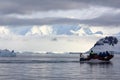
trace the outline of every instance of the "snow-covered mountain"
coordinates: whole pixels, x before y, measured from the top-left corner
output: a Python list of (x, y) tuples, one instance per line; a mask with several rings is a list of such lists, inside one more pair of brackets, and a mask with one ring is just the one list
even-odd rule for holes
[(89, 50), (93, 50), (95, 52), (102, 52), (107, 51), (120, 52), (120, 37), (116, 37), (111, 36), (103, 38), (96, 42), (96, 44)]
[(71, 33), (73, 33), (73, 35), (83, 36), (94, 35), (103, 35), (102, 31), (98, 31), (94, 33), (92, 31), (89, 27), (80, 27), (80, 29), (79, 29), (75, 31), (76, 30), (71, 30)]
[(56, 35), (75, 35), (82, 36), (97, 35), (103, 35), (103, 32), (101, 31), (93, 32), (90, 27), (86, 27), (78, 25), (51, 25), (53, 26), (48, 25), (44, 25), (42, 26), (34, 26), (30, 29), (32, 30), (30, 30), (25, 34), (28, 35), (37, 35), (41, 36)]

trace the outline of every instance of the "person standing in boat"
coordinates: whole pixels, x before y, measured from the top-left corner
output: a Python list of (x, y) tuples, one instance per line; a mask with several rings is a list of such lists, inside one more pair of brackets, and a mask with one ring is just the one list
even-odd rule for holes
[(92, 49), (89, 55), (90, 55), (90, 58), (94, 58), (95, 53), (93, 51)]
[(84, 60), (84, 56), (81, 52), (80, 54), (80, 61), (83, 61)]
[(90, 55), (94, 54), (93, 50), (91, 50)]

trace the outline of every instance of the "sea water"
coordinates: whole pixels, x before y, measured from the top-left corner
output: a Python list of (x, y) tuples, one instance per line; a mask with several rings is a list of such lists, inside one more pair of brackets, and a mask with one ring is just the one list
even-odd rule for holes
[(110, 61), (112, 62), (102, 63), (80, 63), (79, 60), (79, 55), (77, 54), (40, 54), (38, 55), (29, 55), (23, 56), (25, 55), (20, 55), (16, 57), (0, 57), (0, 80), (120, 80), (120, 62), (119, 64), (120, 55), (115, 55), (115, 57)]

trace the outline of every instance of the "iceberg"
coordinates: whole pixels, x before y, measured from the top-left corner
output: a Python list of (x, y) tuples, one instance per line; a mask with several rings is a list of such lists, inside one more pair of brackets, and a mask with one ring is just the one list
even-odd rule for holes
[(0, 57), (15, 57), (16, 55), (16, 54), (13, 49), (12, 51), (11, 51), (7, 49), (3, 49), (5, 50), (0, 50)]

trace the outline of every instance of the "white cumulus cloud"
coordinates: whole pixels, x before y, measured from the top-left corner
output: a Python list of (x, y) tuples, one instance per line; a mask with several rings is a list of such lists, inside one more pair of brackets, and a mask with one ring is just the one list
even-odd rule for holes
[(14, 36), (15, 34), (12, 32), (11, 32), (10, 28), (9, 30), (6, 26), (0, 26), (0, 38), (7, 39), (8, 39)]
[(29, 30), (26, 34), (27, 36), (30, 35), (37, 35), (44, 36), (52, 34), (53, 30), (51, 26), (45, 25), (41, 25), (43, 26), (33, 26), (30, 31)]
[(0, 26), (0, 35), (9, 35), (10, 31), (10, 30), (4, 27), (5, 26)]

